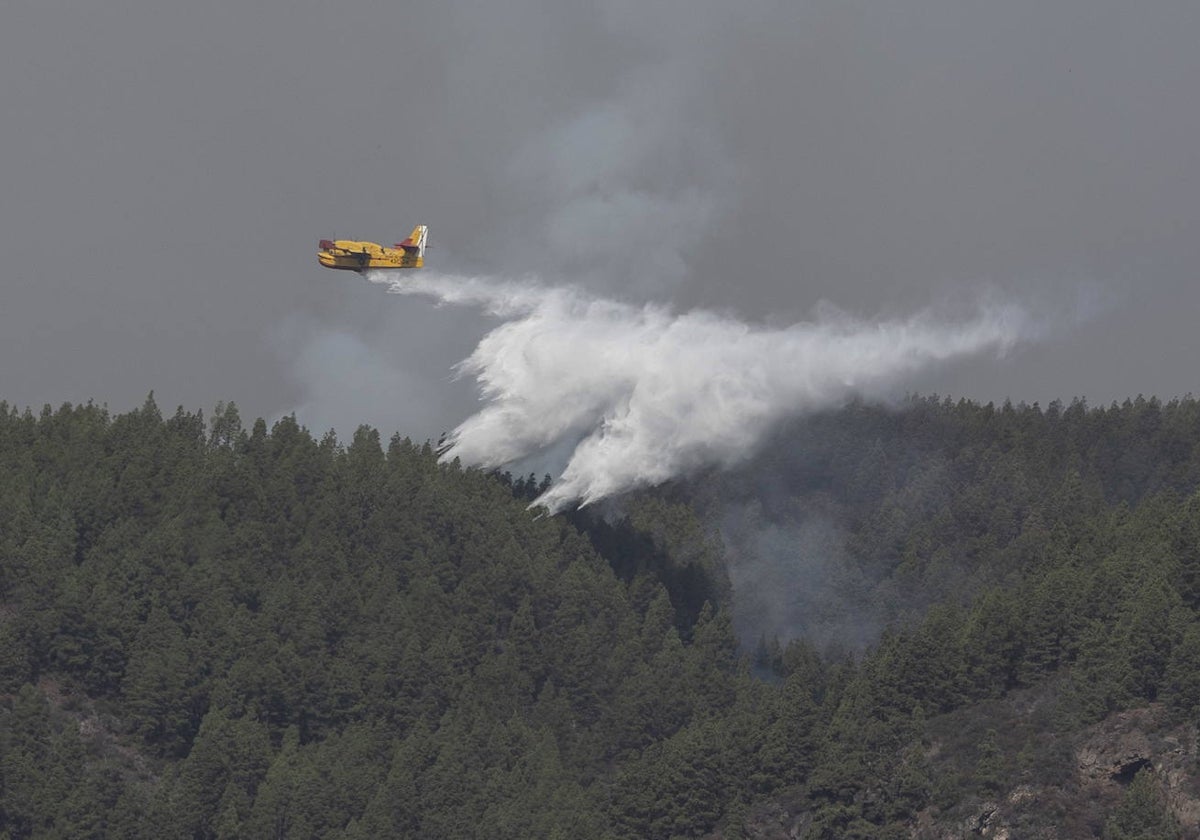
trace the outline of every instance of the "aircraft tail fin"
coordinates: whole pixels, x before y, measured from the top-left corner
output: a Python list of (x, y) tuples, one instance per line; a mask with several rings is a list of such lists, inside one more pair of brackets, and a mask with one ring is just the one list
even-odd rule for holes
[(428, 229), (427, 225), (417, 225), (407, 239), (400, 243), (399, 242), (397, 247), (403, 248), (406, 252), (415, 256), (422, 256), (427, 243)]
[(418, 268), (423, 266), (423, 254), (427, 243), (428, 229), (427, 225), (416, 225), (409, 237), (402, 242), (396, 243), (396, 247), (404, 250), (403, 267), (414, 267)]

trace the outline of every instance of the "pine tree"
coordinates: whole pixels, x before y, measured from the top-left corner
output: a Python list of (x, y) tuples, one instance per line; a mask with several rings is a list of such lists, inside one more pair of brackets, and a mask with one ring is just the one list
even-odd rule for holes
[(1166, 806), (1155, 774), (1148, 768), (1143, 768), (1137, 774), (1126, 791), (1119, 806), (1106, 822), (1103, 836), (1105, 840), (1176, 840), (1179, 836), (1179, 825)]

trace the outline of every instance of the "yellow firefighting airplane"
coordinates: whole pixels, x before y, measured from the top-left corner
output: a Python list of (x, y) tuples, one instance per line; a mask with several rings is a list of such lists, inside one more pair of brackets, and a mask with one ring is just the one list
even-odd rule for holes
[(318, 259), (320, 264), (328, 268), (363, 272), (373, 269), (406, 269), (423, 267), (423, 256), (428, 234), (428, 226), (418, 224), (407, 239), (388, 248), (372, 242), (362, 241), (321, 239), (319, 244)]

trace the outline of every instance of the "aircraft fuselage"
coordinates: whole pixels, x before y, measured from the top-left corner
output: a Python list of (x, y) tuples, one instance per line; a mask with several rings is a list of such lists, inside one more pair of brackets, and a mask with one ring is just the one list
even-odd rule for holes
[(423, 253), (427, 238), (427, 226), (418, 225), (408, 239), (391, 247), (383, 246), (373, 242), (350, 240), (320, 240), (317, 258), (322, 266), (333, 269), (363, 272), (369, 270), (410, 269), (423, 267)]

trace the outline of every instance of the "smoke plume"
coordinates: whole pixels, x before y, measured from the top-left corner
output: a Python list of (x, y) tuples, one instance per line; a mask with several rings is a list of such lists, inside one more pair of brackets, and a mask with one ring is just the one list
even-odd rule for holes
[(368, 278), (393, 293), (430, 295), (441, 303), (476, 306), (502, 320), (457, 367), (458, 374), (476, 379), (484, 405), (450, 434), (445, 457), (484, 467), (499, 467), (566, 445), (570, 455), (553, 485), (536, 503), (555, 512), (573, 504), (586, 505), (639, 487), (652, 486), (705, 466), (727, 467), (746, 458), (780, 420), (836, 405), (851, 395), (879, 395), (932, 364), (968, 354), (1003, 353), (1030, 332), (1029, 319), (1020, 307), (984, 301), (966, 318), (950, 319), (925, 311), (904, 319), (867, 321), (832, 310), (820, 311), (815, 319), (780, 328), (753, 325), (705, 310), (677, 312), (659, 304), (633, 305), (589, 295), (579, 289), (438, 274), (374, 272)]

